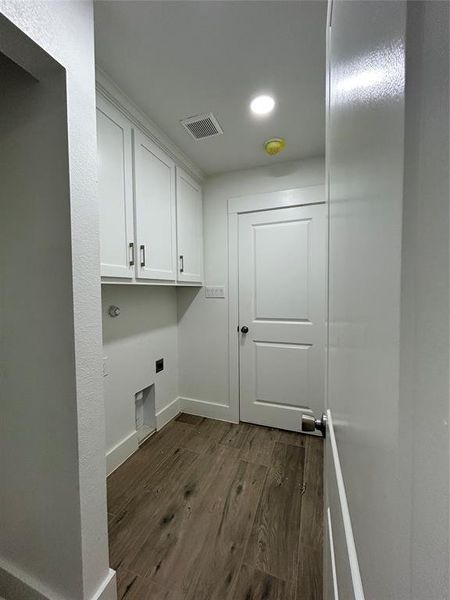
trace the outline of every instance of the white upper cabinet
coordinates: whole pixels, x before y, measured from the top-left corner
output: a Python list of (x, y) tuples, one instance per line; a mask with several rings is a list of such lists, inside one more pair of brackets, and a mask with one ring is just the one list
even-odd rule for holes
[(100, 211), (101, 273), (103, 283), (120, 283), (174, 285), (201, 285), (203, 278), (203, 234), (202, 193), (200, 185), (181, 169), (175, 167), (175, 162), (163, 150), (126, 116), (126, 107), (122, 111), (99, 93), (97, 97), (98, 184)]
[(134, 274), (133, 255), (134, 236), (133, 215), (132, 160), (132, 150), (131, 125), (124, 115), (108, 102), (99, 97), (97, 103), (98, 176), (98, 189), (100, 212), (101, 276), (108, 277), (133, 278)]
[(176, 281), (176, 237), (175, 190), (175, 164), (157, 145), (139, 131), (134, 130), (134, 162), (136, 239), (138, 253), (137, 264), (137, 277), (143, 279)]
[(201, 283), (203, 279), (203, 218), (202, 191), (199, 185), (181, 169), (177, 168), (177, 231), (178, 281), (185, 282)]

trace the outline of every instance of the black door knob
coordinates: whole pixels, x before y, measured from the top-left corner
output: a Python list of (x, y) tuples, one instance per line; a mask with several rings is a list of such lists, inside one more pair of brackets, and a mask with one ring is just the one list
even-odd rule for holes
[(241, 326), (241, 331), (243, 334), (247, 334), (249, 330), (247, 326), (243, 326), (242, 328)]

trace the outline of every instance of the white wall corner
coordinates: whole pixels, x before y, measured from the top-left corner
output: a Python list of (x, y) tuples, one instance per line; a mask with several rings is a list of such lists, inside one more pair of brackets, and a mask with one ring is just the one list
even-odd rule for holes
[(185, 413), (203, 417), (235, 423), (239, 423), (239, 416), (234, 408), (228, 405), (215, 403), (198, 399), (183, 397), (179, 397), (180, 407), (180, 411)]
[(1, 592), (0, 600), (50, 600), (50, 598), (57, 600), (64, 600), (56, 595), (40, 583), (19, 570), (12, 565), (0, 559), (0, 594)]
[[(0, 600), (67, 600), (62, 595), (46, 587), (39, 582), (10, 564), (2, 561), (0, 563), (0, 587), (1, 593)], [(94, 595), (90, 600), (117, 600), (116, 579), (116, 572), (110, 568), (108, 574)]]
[(108, 575), (97, 591), (92, 598), (92, 600), (117, 600), (117, 592), (116, 573), (113, 569), (109, 569)]

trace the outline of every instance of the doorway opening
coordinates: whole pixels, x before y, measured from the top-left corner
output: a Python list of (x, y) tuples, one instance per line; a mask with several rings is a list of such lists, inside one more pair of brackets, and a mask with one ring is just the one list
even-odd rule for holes
[[(46, 581), (50, 588), (58, 586), (63, 572), (70, 573), (64, 582), (76, 597), (79, 582), (76, 568), (68, 569), (67, 557), (75, 548), (80, 535), (79, 527), (80, 497), (74, 485), (79, 479), (74, 346), (74, 324), (72, 282), (71, 227), (67, 119), (66, 74), (62, 66), (4, 17), (0, 17), (0, 76), (2, 83), (0, 98), (0, 286), (0, 387), (1, 407), (0, 430), (0, 474), (5, 484), (2, 495), (0, 555), (28, 574), (28, 582)], [(0, 567), (1, 595), (10, 598), (29, 595), (8, 569)], [(58, 549), (54, 534), (57, 530), (73, 543), (65, 557)]]
[[(153, 595), (177, 600), (241, 600), (319, 598), (321, 594), (322, 518), (322, 437), (301, 435), (302, 415), (320, 416), (324, 408), (324, 324), (326, 249), (324, 166), (326, 2), (217, 3), (95, 2), (100, 224), (100, 261), (104, 314), (104, 356), (108, 357), (105, 391), (111, 566), (117, 569), (120, 599)], [(137, 391), (154, 384), (156, 433), (142, 443), (146, 399)], [(273, 97), (272, 113), (255, 115), (253, 99), (266, 95)], [(276, 22), (281, 33), (276, 47), (267, 45)], [(116, 319), (107, 317), (110, 304), (122, 308)], [(186, 131), (185, 121), (199, 125), (196, 137)], [(152, 366), (164, 357), (163, 370)], [(283, 138), (277, 147), (273, 137)]]
[(233, 199), (228, 202), (230, 285), (229, 321), (230, 380), (233, 384), (232, 393), (236, 417), (242, 421), (299, 432), (302, 427), (302, 415), (317, 415), (323, 412), (324, 395), (326, 267), (326, 211), (324, 186), (312, 186), (307, 188)]

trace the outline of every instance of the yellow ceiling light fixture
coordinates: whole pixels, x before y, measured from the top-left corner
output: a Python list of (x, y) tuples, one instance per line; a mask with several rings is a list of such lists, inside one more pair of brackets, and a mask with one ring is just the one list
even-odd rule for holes
[(285, 145), (285, 139), (281, 138), (272, 138), (264, 142), (264, 148), (267, 154), (271, 155), (275, 155), (279, 153), (284, 149)]

